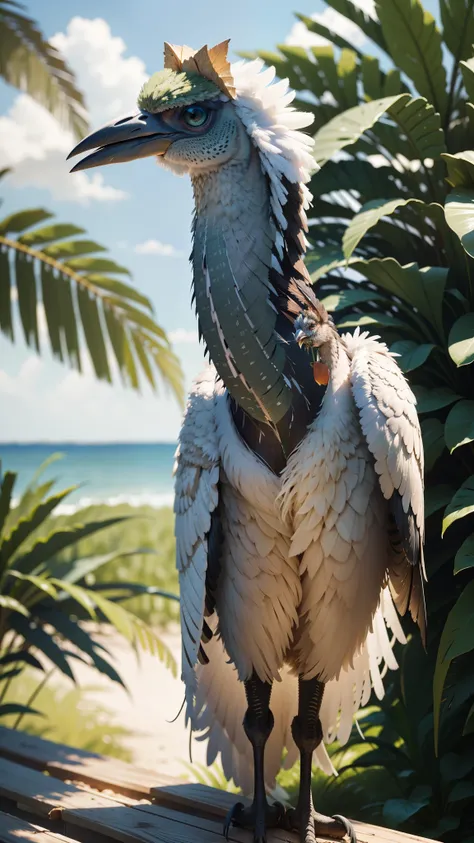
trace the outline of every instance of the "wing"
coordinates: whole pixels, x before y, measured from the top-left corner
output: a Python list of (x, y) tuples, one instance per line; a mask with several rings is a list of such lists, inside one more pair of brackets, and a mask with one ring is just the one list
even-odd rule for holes
[(188, 712), (192, 710), (196, 684), (195, 667), (198, 661), (207, 660), (202, 645), (213, 634), (203, 617), (213, 612), (213, 593), (218, 575), (219, 553), (218, 487), (219, 475), (219, 453), (214, 411), (215, 397), (215, 370), (210, 366), (203, 375), (195, 381), (190, 394), (179, 438), (175, 467), (175, 511), (176, 560), (180, 585), (180, 606), (182, 641), (182, 678), (186, 687), (186, 697)]
[(382, 493), (389, 504), (389, 534), (391, 550), (389, 568), (390, 586), (395, 604), (402, 615), (409, 609), (413, 619), (418, 623), (424, 643), (426, 634), (426, 612), (423, 583), (426, 578), (423, 555), (424, 527), (424, 502), (423, 481), (424, 463), (422, 437), (416, 407), (416, 400), (405, 377), (384, 343), (357, 332), (353, 337), (347, 335), (343, 338), (351, 358), (351, 380), (353, 396), (359, 411), (360, 423), (370, 451), (373, 455)]

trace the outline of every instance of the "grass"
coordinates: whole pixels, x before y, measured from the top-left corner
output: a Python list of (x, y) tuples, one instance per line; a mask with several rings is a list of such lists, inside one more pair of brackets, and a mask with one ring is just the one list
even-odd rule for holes
[[(80, 510), (73, 515), (57, 516), (56, 524), (65, 526), (119, 516), (127, 516), (129, 520), (104, 530), (78, 543), (77, 550), (81, 557), (101, 555), (115, 551), (124, 552), (139, 548), (153, 551), (153, 553), (138, 553), (107, 563), (95, 574), (85, 579), (88, 585), (98, 582), (132, 581), (147, 585), (152, 585), (178, 595), (178, 577), (175, 565), (174, 517), (171, 508), (134, 507), (124, 504), (115, 506), (97, 505)], [(126, 606), (143, 620), (152, 626), (164, 627), (179, 618), (179, 606), (177, 602), (154, 596), (145, 595), (128, 600)], [(59, 557), (66, 563), (74, 556), (70, 549)]]

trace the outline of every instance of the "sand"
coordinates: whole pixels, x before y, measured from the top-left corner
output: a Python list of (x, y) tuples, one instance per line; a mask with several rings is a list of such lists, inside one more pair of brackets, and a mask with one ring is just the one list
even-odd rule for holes
[[(176, 717), (183, 701), (183, 686), (179, 677), (180, 663), (180, 635), (178, 627), (159, 633), (174, 655), (177, 665), (177, 677), (155, 657), (141, 650), (138, 662), (134, 652), (124, 639), (113, 631), (97, 636), (111, 654), (113, 663), (130, 691), (130, 696), (118, 685), (79, 662), (75, 664), (76, 678), (81, 686), (91, 686), (86, 695), (89, 700), (96, 701), (110, 710), (114, 723), (122, 725), (134, 733), (123, 741), (133, 754), (133, 764), (194, 781), (195, 776), (189, 766), (189, 733), (184, 724), (184, 712), (173, 723), (167, 722)], [(205, 764), (205, 744), (192, 739), (192, 761)]]

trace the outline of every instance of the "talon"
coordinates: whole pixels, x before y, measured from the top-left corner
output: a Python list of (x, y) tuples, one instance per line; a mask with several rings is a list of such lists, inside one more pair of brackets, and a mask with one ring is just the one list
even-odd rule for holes
[(350, 822), (344, 816), (340, 815), (333, 815), (333, 819), (339, 821), (344, 827), (346, 831), (347, 836), (349, 837), (350, 843), (357, 843), (357, 839), (354, 828)]
[(242, 802), (238, 802), (233, 805), (231, 809), (228, 811), (224, 821), (223, 830), (223, 834), (226, 840), (228, 840), (230, 828), (237, 815), (243, 811), (245, 807)]

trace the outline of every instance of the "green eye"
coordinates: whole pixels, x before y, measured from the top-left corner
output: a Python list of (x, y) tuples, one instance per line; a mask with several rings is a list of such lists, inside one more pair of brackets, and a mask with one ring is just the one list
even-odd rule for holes
[(200, 105), (190, 105), (182, 110), (181, 117), (186, 124), (191, 127), (196, 128), (203, 126), (208, 118), (208, 110)]

